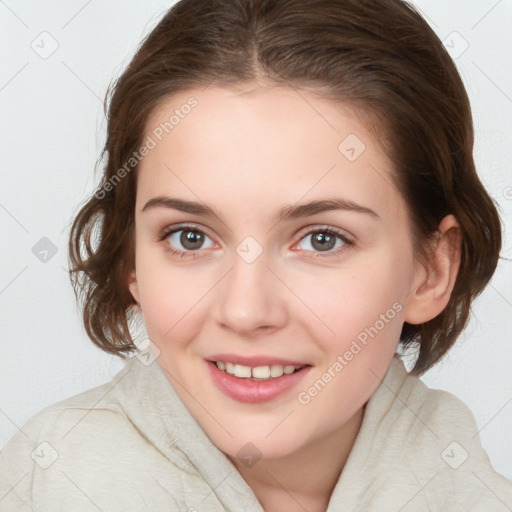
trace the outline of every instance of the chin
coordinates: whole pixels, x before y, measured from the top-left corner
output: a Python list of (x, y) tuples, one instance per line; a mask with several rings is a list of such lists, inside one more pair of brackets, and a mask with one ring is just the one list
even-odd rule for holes
[(221, 437), (210, 437), (217, 447), (231, 459), (240, 459), (240, 462), (263, 459), (274, 459), (288, 456), (299, 450), (307, 441), (305, 438), (302, 443), (297, 437), (292, 436), (290, 430), (284, 429), (280, 433), (275, 432), (266, 437), (268, 432), (272, 432), (272, 428), (259, 430), (252, 429), (248, 430), (238, 429), (236, 437), (233, 438), (224, 433)]

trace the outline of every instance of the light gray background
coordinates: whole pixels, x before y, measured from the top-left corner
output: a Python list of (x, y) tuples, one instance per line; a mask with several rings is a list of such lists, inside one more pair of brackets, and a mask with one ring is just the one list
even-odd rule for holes
[[(1, 339), (0, 378), (0, 447), (36, 412), (55, 402), (107, 381), (122, 367), (123, 361), (99, 351), (85, 335), (67, 276), (67, 243), (70, 221), (95, 184), (93, 169), (104, 141), (105, 125), (102, 102), (108, 83), (124, 69), (143, 36), (152, 29), (172, 3), (156, 0), (137, 2), (133, 0), (48, 2), (0, 0), (0, 110), (1, 170), (0, 215), (2, 247), (0, 275)], [(510, 152), (512, 144), (511, 0), (416, 0), (416, 4), (455, 57), (472, 102), (476, 135), (475, 159), (484, 184), (500, 206), (505, 228), (503, 257), (512, 257), (512, 179)], [(430, 387), (446, 390), (461, 398), (474, 413), (482, 441), (495, 469), (512, 481), (512, 263), (503, 259), (491, 283), (474, 305), (474, 318), (448, 357), (422, 378)], [(31, 250), (45, 236), (56, 246), (57, 253), (42, 263)], [(48, 56), (53, 46), (59, 44), (55, 52)]]

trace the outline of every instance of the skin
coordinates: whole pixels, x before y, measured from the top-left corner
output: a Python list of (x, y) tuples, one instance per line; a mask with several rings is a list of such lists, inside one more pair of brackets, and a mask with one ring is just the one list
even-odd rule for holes
[[(136, 265), (128, 284), (144, 318), (148, 335), (160, 352), (157, 361), (180, 398), (212, 441), (228, 456), (255, 493), (265, 510), (297, 510), (324, 511), (360, 428), (365, 406), (385, 375), (397, 346), (403, 322), (422, 323), (438, 315), (446, 306), (457, 273), (460, 256), (460, 236), (456, 218), (448, 215), (440, 225), (440, 235), (426, 266), (414, 259), (409, 212), (402, 196), (391, 184), (392, 164), (353, 108), (329, 102), (309, 92), (274, 86), (259, 86), (249, 89), (212, 87), (182, 92), (167, 99), (148, 119), (146, 137), (193, 96), (199, 104), (152, 149), (139, 165), (136, 206)], [(296, 388), (265, 404), (246, 404), (230, 398), (213, 385), (204, 360), (218, 352), (283, 357), (312, 365), (310, 372)], [(298, 393), (308, 389), (349, 347), (357, 335), (376, 322), (395, 303), (402, 308), (323, 390), (306, 405), (297, 400)], [(346, 210), (334, 210), (276, 223), (273, 215), (284, 206), (337, 196), (374, 210), (377, 216)], [(181, 232), (159, 241), (159, 234), (165, 227), (176, 227), (185, 222), (206, 233), (204, 243), (191, 258), (172, 255), (165, 249), (188, 250), (180, 241)], [(222, 220), (165, 208), (142, 209), (149, 199), (163, 195), (207, 204), (218, 212)], [(336, 246), (323, 253), (309, 232), (327, 227), (339, 230), (351, 243), (336, 238)], [(349, 134), (355, 134), (367, 147), (355, 161), (349, 161), (337, 147)], [(250, 264), (237, 254), (236, 247), (250, 235), (264, 251)], [(238, 451), (250, 441), (263, 457), (251, 468), (237, 458)]]

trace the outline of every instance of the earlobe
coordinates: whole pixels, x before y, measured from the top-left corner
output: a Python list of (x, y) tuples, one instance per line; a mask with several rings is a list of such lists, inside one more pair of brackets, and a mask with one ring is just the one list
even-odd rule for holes
[(135, 269), (130, 274), (128, 280), (128, 286), (131, 293), (134, 299), (140, 307), (140, 304), (138, 286)]
[(419, 324), (429, 321), (441, 313), (447, 305), (455, 283), (460, 264), (461, 250), (461, 238), (460, 227), (454, 215), (448, 215), (440, 223), (437, 236), (428, 255), (428, 260), (425, 265), (419, 265), (405, 310), (404, 321), (413, 324)]

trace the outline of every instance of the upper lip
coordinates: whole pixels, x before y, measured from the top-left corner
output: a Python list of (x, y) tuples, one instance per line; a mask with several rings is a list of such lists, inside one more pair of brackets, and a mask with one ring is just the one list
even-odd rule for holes
[(252, 367), (277, 365), (286, 366), (306, 366), (307, 363), (271, 356), (262, 355), (258, 356), (245, 356), (233, 354), (215, 354), (206, 358), (207, 360), (215, 362), (220, 361)]

